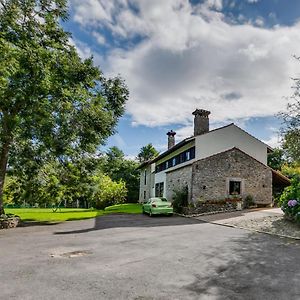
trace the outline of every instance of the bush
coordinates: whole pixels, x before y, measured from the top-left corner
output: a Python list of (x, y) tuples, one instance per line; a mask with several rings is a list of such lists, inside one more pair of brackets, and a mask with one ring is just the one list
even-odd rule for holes
[(279, 203), (282, 207), (282, 205), (287, 205), (287, 202), (292, 199), (300, 199), (300, 178), (299, 176), (295, 176), (295, 177), (291, 179), (291, 185), (285, 188), (281, 196), (280, 195)]
[(117, 182), (110, 180), (112, 179), (108, 176), (104, 175), (101, 180), (99, 189), (95, 197), (96, 201), (95, 199), (94, 207), (101, 210), (108, 206), (111, 206), (116, 204), (120, 204), (125, 202), (125, 198), (127, 194), (126, 184), (122, 181)]
[(247, 195), (244, 200), (243, 203), (243, 208), (248, 208), (254, 205), (253, 197), (251, 195)]
[(281, 207), (286, 217), (290, 220), (295, 221), (300, 223), (300, 200), (294, 199), (290, 199), (292, 200), (285, 201)]
[(183, 211), (183, 208), (188, 206), (188, 188), (187, 186), (181, 189), (175, 190), (174, 189), (173, 203), (173, 207), (175, 212), (180, 213)]

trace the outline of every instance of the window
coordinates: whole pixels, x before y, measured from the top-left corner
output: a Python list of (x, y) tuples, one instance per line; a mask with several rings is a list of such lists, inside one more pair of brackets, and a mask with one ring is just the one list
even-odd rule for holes
[(187, 151), (186, 154), (186, 161), (190, 160), (190, 151)]
[(155, 188), (155, 197), (163, 197), (164, 187), (164, 182), (159, 182), (161, 183), (156, 183)]
[(147, 172), (145, 169), (144, 174), (144, 185), (148, 184), (147, 183)]
[(240, 195), (241, 193), (241, 182), (239, 181), (229, 181), (229, 194), (232, 195)]
[(144, 191), (144, 196), (143, 194), (145, 200), (146, 198), (146, 191)]
[(193, 147), (189, 149), (180, 153), (174, 157), (170, 159), (169, 160), (159, 164), (156, 166), (155, 171), (157, 173), (165, 170), (169, 168), (173, 167), (177, 165), (193, 159), (195, 158), (195, 147)]
[(175, 156), (172, 160), (172, 166), (175, 166), (176, 164), (176, 160)]
[(194, 159), (195, 157), (195, 147), (192, 147), (190, 150), (190, 159)]

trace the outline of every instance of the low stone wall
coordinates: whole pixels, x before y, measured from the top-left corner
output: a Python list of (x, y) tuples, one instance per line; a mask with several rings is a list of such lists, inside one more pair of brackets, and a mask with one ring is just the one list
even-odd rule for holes
[(237, 210), (237, 202), (226, 202), (222, 201), (215, 202), (211, 201), (204, 203), (200, 203), (195, 206), (185, 207), (183, 208), (182, 213), (186, 215), (194, 215), (206, 213), (220, 212), (224, 212), (233, 211)]
[(0, 218), (0, 229), (4, 229), (13, 228), (17, 227), (20, 222), (20, 217), (11, 215), (1, 215)]

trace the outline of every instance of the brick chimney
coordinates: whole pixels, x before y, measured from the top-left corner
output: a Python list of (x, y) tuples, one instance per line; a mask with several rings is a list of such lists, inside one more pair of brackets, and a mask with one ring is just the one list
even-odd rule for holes
[(168, 149), (172, 148), (175, 144), (175, 138), (176, 132), (175, 132), (172, 130), (167, 133), (168, 137)]
[(201, 109), (197, 109), (192, 113), (195, 117), (194, 118), (194, 136), (200, 135), (205, 133), (209, 132), (209, 117), (210, 111), (208, 111)]

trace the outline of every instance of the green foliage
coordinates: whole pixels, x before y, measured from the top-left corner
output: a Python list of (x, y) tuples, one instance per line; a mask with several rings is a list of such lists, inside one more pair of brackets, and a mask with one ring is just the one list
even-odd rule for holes
[(300, 223), (300, 201), (299, 197), (298, 199), (293, 198), (295, 199), (286, 200), (282, 203), (282, 207), (281, 207), (285, 215), (289, 220), (294, 221)]
[(176, 190), (172, 191), (174, 192), (173, 199), (173, 207), (175, 212), (180, 213), (182, 212), (183, 208), (188, 206), (188, 188), (186, 185), (186, 187)]
[[(60, 23), (67, 18), (67, 0), (34, 0), (30, 1), (14, 0), (0, 1), (0, 152), (0, 211), (2, 207), (2, 193), (8, 160), (12, 174), (20, 177), (23, 188), (31, 184), (31, 190), (46, 184), (42, 182), (32, 182), (26, 183), (26, 177), (37, 177), (48, 162), (65, 166), (76, 156), (84, 157), (95, 152), (114, 131), (117, 121), (124, 112), (124, 104), (128, 97), (128, 91), (121, 78), (106, 79), (98, 68), (94, 66), (92, 57), (82, 61), (75, 49), (69, 42), (70, 34), (64, 31)], [(60, 185), (61, 181), (55, 175), (47, 177), (47, 194), (57, 201), (65, 192)]]
[(5, 190), (5, 197), (12, 199), (14, 204), (21, 204), (25, 203), (32, 206), (34, 205), (51, 207), (56, 206), (60, 203), (71, 205), (79, 203), (81, 207), (89, 207), (94, 206), (98, 203), (103, 202), (102, 208), (109, 205), (122, 202), (127, 192), (124, 181), (113, 181), (108, 176), (104, 176), (100, 166), (97, 165), (97, 159), (71, 161), (63, 165), (55, 161), (46, 164), (39, 170), (37, 174), (30, 177), (28, 176), (9, 176), (11, 184), (8, 184)]
[(286, 156), (290, 162), (295, 163), (300, 163), (300, 98), (299, 100), (300, 92), (300, 81), (299, 77), (294, 79), (295, 85), (295, 91), (290, 103), (287, 106), (286, 111), (280, 113), (280, 117), (283, 119), (284, 125), (282, 129), (283, 141), (282, 145)]
[(296, 177), (300, 177), (300, 164), (299, 164), (293, 163), (295, 164), (284, 164), (282, 167), (282, 173), (286, 176), (290, 178)]
[(300, 176), (295, 176), (295, 177), (291, 179), (291, 185), (285, 188), (283, 192), (280, 197), (279, 202), (280, 205), (285, 205), (289, 200), (294, 199), (299, 199), (300, 201)]
[(104, 156), (103, 164), (102, 168), (104, 173), (108, 175), (112, 180), (117, 181), (121, 180), (125, 182), (127, 190), (127, 194), (126, 201), (129, 202), (137, 202), (139, 195), (139, 177), (140, 175), (138, 169), (138, 163), (132, 160), (126, 159), (123, 152), (117, 147), (111, 147), (107, 152), (105, 158)]
[(267, 161), (268, 166), (272, 168), (273, 169), (281, 171), (282, 166), (285, 162), (284, 156), (284, 152), (283, 150), (279, 148), (275, 148), (273, 152), (268, 154)]
[(154, 158), (159, 155), (159, 152), (155, 149), (151, 143), (149, 143), (149, 144), (141, 148), (139, 153), (137, 157), (138, 161), (141, 163), (146, 162)]
[(253, 196), (251, 195), (247, 195), (244, 200), (243, 203), (243, 208), (249, 208), (254, 205), (254, 203)]
[(294, 128), (296, 129), (292, 129), (285, 133), (283, 143), (283, 148), (285, 151), (287, 155), (287, 156), (291, 162), (295, 162), (300, 163), (300, 128)]
[(111, 206), (117, 204), (124, 203), (127, 192), (126, 186), (124, 182), (123, 181), (115, 182), (110, 179), (107, 175), (103, 175), (100, 182), (99, 187), (99, 189), (95, 195), (94, 202), (94, 207), (98, 209), (103, 209), (108, 206)]

